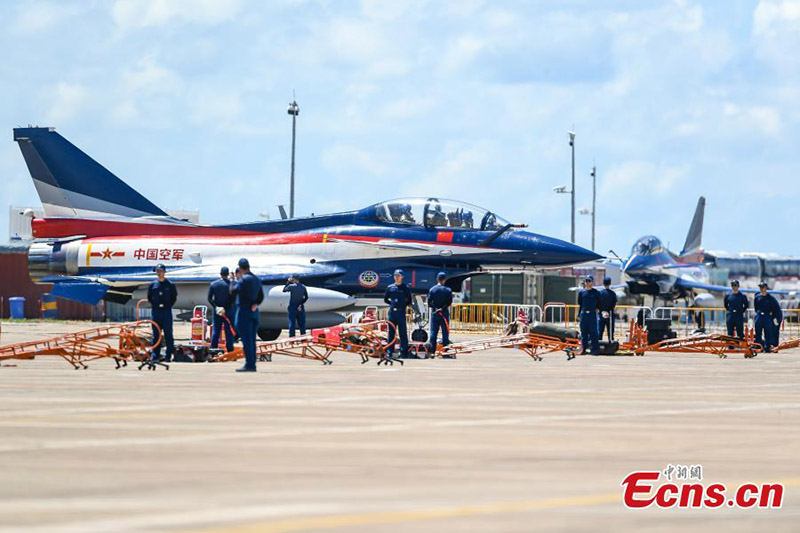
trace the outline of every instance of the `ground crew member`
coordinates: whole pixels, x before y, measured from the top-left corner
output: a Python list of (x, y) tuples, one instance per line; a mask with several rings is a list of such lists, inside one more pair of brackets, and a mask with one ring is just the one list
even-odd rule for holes
[(767, 292), (768, 286), (766, 282), (762, 281), (759, 285), (760, 293), (755, 296), (754, 300), (755, 320), (754, 318), (755, 342), (761, 345), (766, 353), (771, 353), (771, 347), (777, 339), (777, 331), (783, 318), (781, 309), (776, 298)]
[(610, 288), (611, 282), (611, 278), (606, 276), (603, 281), (604, 288), (598, 291), (599, 295), (599, 304), (598, 308), (600, 312), (598, 320), (598, 327), (599, 331), (598, 338), (602, 340), (605, 328), (607, 328), (609, 341), (613, 341), (614, 337), (614, 331), (615, 319), (614, 314), (618, 299), (616, 293)]
[(439, 272), (437, 276), (437, 284), (430, 289), (427, 298), (427, 303), (431, 310), (430, 331), (428, 346), (429, 353), (434, 354), (437, 348), (437, 339), (440, 328), (442, 332), (442, 345), (446, 346), (450, 344), (449, 336), (450, 308), (453, 298), (451, 289), (445, 285), (446, 276), (446, 272)]
[(384, 300), (390, 307), (388, 315), (389, 325), (388, 335), (394, 342), (388, 354), (391, 359), (395, 347), (399, 341), (401, 353), (400, 357), (405, 358), (408, 356), (408, 340), (406, 322), (406, 310), (412, 301), (412, 295), (410, 289), (403, 281), (404, 274), (402, 270), (398, 269), (394, 271), (394, 283), (389, 285), (385, 292)]
[(240, 342), (241, 338), (238, 332), (238, 316), (239, 300), (238, 293), (236, 290), (237, 285), (236, 284), (241, 278), (241, 272), (239, 267), (237, 266), (235, 270), (234, 276), (230, 284), (230, 296), (232, 304), (232, 323), (234, 328), (236, 329), (235, 334), (235, 340)]
[[(150, 284), (148, 288), (147, 299), (152, 309), (152, 319), (161, 331), (162, 336), (158, 345), (154, 347), (151, 353), (151, 360), (156, 361), (160, 360), (161, 345), (166, 344), (165, 362), (170, 362), (174, 353), (173, 321), (172, 310), (177, 298), (177, 287), (167, 279), (165, 274), (166, 270), (164, 264), (158, 263), (155, 268), (157, 279)], [(158, 337), (158, 330), (154, 325), (153, 330), (154, 339)]]
[(245, 365), (235, 371), (239, 372), (256, 372), (256, 338), (259, 322), (259, 313), (258, 309), (264, 298), (263, 290), (260, 279), (251, 272), (249, 263), (246, 258), (241, 258), (238, 263), (242, 278), (234, 283), (234, 293), (238, 301), (237, 318), (236, 327), (241, 339), (245, 356)]
[(732, 292), (725, 295), (723, 301), (726, 312), (726, 323), (728, 336), (735, 336), (744, 340), (744, 319), (749, 303), (746, 295), (739, 291), (740, 284), (738, 280), (732, 280), (730, 284)]
[(226, 349), (227, 353), (233, 350), (234, 340), (234, 334), (231, 327), (233, 300), (231, 293), (228, 267), (223, 266), (220, 271), (220, 278), (211, 283), (209, 287), (207, 299), (211, 307), (214, 311), (213, 316), (211, 342), (211, 349), (218, 349), (220, 333), (224, 327), (225, 335)]
[(289, 278), (287, 284), (283, 287), (283, 292), (288, 292), (290, 296), (288, 307), (288, 315), (289, 337), (294, 337), (296, 332), (296, 328), (299, 327), (301, 336), (306, 334), (306, 314), (304, 306), (305, 302), (309, 299), (306, 287), (300, 282), (299, 277), (295, 275)]
[(583, 349), (582, 354), (586, 353), (588, 349), (592, 355), (599, 355), (598, 336), (598, 317), (597, 313), (599, 301), (599, 294), (597, 290), (593, 288), (593, 276), (587, 276), (584, 281), (584, 288), (580, 290), (578, 295), (579, 317), (579, 322)]

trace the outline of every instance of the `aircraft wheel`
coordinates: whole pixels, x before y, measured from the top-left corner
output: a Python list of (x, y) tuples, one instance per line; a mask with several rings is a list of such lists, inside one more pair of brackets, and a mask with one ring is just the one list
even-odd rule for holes
[(428, 332), (423, 329), (416, 329), (412, 331), (411, 339), (415, 342), (424, 343), (428, 340)]
[(277, 329), (259, 328), (257, 332), (258, 337), (263, 341), (274, 341), (279, 337), (282, 330), (281, 329)]

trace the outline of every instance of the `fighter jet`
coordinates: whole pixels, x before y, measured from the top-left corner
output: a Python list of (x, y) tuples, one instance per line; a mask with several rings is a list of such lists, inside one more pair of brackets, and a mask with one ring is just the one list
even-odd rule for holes
[[(708, 270), (703, 262), (705, 255), (701, 244), (705, 205), (705, 197), (700, 197), (682, 250), (679, 255), (668, 250), (659, 238), (649, 235), (639, 238), (633, 246), (627, 260), (622, 260), (622, 270), (626, 284), (613, 287), (621, 296), (652, 297), (656, 306), (660, 299), (665, 303), (680, 300), (697, 307), (720, 307), (723, 294), (731, 292), (731, 288), (712, 284)], [(742, 292), (757, 293), (757, 289), (741, 288)], [(784, 294), (783, 290), (772, 293)]]
[(188, 309), (205, 302), (208, 283), (217, 278), (222, 265), (233, 269), (240, 257), (248, 257), (253, 272), (263, 281), (266, 297), (260, 309), (261, 339), (276, 338), (286, 323), (287, 296), (281, 286), (290, 275), (299, 276), (309, 288), (310, 299), (306, 305), (308, 327), (324, 327), (341, 323), (344, 312), (378, 302), (397, 267), (403, 269), (414, 293), (426, 293), (440, 270), (448, 273), (447, 284), (459, 291), (464, 280), (494, 267), (528, 267), (569, 265), (597, 259), (599, 255), (565, 241), (521, 230), (525, 225), (510, 223), (491, 211), (467, 203), (437, 198), (416, 198), (385, 201), (358, 210), (303, 218), (211, 226), (194, 224), (170, 216), (51, 128), (30, 127), (14, 129), (14, 138), (20, 148), (44, 208), (45, 217), (31, 219), (34, 238), (28, 257), (30, 275), (35, 281), (53, 284), (53, 295), (94, 304), (102, 299), (122, 303), (143, 297), (150, 282), (155, 278), (154, 265), (165, 263), (168, 277), (178, 285), (178, 309)]

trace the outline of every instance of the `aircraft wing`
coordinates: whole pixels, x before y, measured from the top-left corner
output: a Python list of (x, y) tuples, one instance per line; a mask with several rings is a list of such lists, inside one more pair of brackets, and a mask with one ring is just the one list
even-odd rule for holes
[[(676, 285), (688, 289), (694, 289), (705, 290), (711, 292), (717, 292), (726, 293), (731, 292), (731, 288), (725, 286), (706, 284), (680, 278), (676, 281)], [(770, 294), (789, 295), (794, 295), (796, 291), (790, 291), (770, 290)], [(754, 294), (761, 292), (758, 289), (740, 288), (740, 292)]]
[[(135, 289), (154, 280), (156, 275), (151, 271), (132, 273), (104, 273), (92, 276), (54, 276), (41, 279), (46, 283), (53, 283), (53, 295), (94, 305), (104, 298), (123, 303), (128, 300)], [(297, 275), (302, 279), (324, 279), (344, 274), (346, 269), (336, 264), (302, 263), (298, 261), (263, 264), (252, 261), (251, 271), (258, 276), (263, 283), (284, 283), (290, 275)], [(175, 282), (193, 282), (197, 283), (210, 282), (218, 278), (222, 264), (203, 265), (171, 268), (167, 271), (167, 278)]]

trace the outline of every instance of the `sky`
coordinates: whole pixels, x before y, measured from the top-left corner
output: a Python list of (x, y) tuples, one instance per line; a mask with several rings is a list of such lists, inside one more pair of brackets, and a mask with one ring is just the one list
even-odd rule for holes
[[(297, 126), (296, 211), (299, 216), (355, 209), (390, 198), (416, 196), (452, 198), (480, 205), (542, 234), (570, 239), (569, 195), (555, 195), (553, 188), (571, 181), (568, 129), (576, 131), (576, 206), (591, 208), (591, 166), (597, 165), (597, 251), (626, 254), (639, 235), (657, 234), (676, 251), (681, 249), (699, 194), (708, 198), (703, 245), (711, 250), (775, 252), (800, 256), (797, 178), (800, 161), (800, 0), (718, 1), (573, 0), (553, 1), (410, 0), (358, 1), (133, 0), (57, 2), (0, 0), (0, 125), (6, 128), (5, 142), (0, 143), (0, 205), (40, 206), (11, 129), (29, 124), (52, 127), (162, 208), (199, 209), (201, 223), (228, 223), (278, 217), (277, 204), (288, 204), (291, 134), (287, 104), (296, 96), (300, 109)], [(591, 216), (576, 215), (577, 243), (590, 246)], [(8, 235), (7, 216), (0, 216), (0, 236)]]

